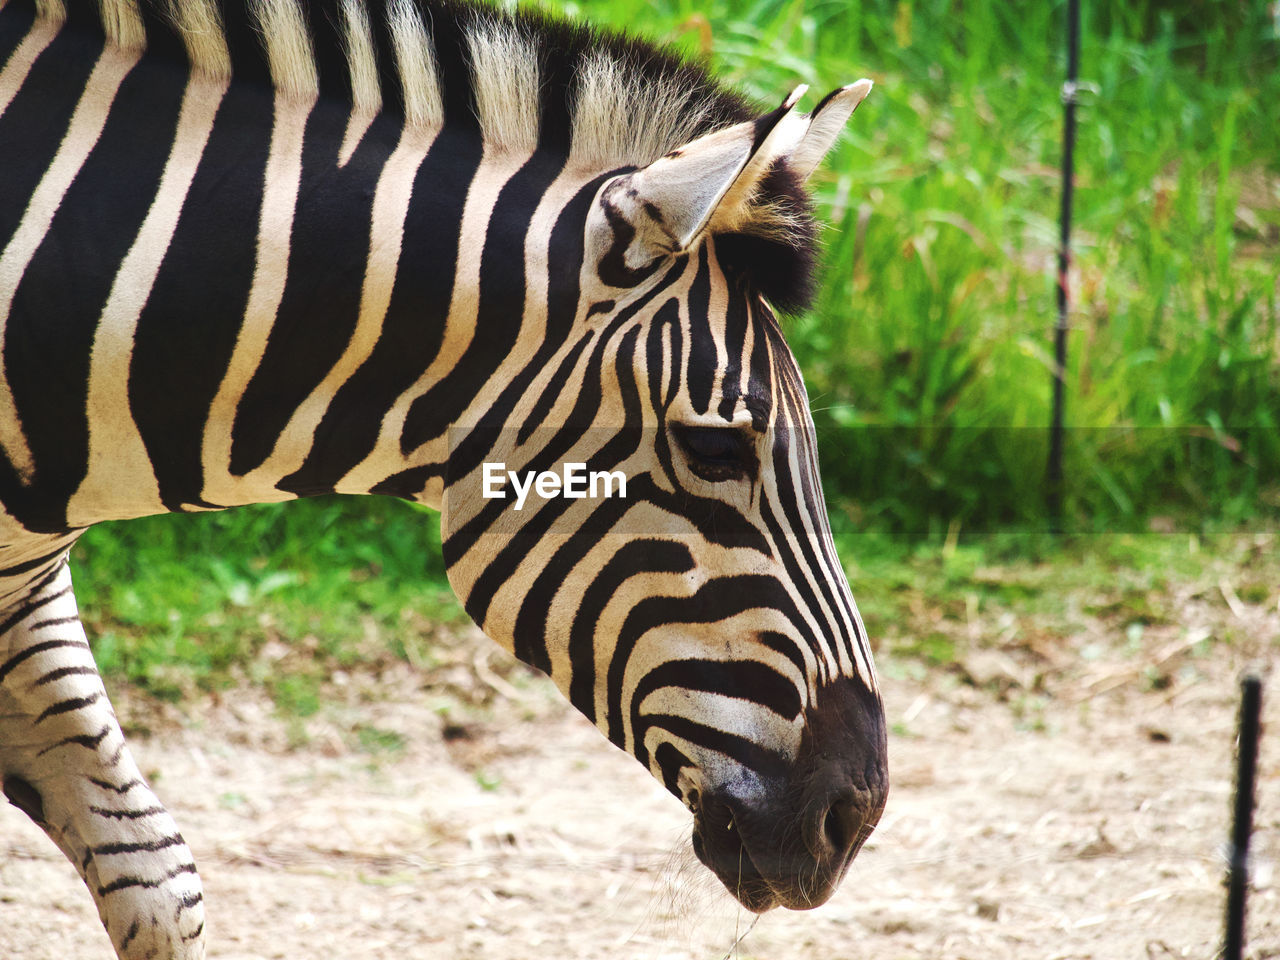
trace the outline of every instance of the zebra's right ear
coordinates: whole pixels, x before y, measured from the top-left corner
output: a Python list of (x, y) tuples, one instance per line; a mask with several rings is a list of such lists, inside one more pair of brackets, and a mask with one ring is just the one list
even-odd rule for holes
[(872, 89), (872, 81), (864, 78), (854, 83), (834, 90), (822, 100), (809, 118), (803, 135), (787, 159), (788, 168), (802, 180), (807, 180), (835, 143), (852, 113)]
[(754, 183), (780, 151), (779, 139), (786, 139), (787, 120), (806, 87), (799, 87), (774, 111), (754, 121), (743, 122), (697, 138), (641, 168), (608, 181), (598, 194), (591, 230), (601, 280), (613, 287), (632, 287), (649, 275), (666, 257), (686, 251), (701, 237), (721, 207), (739, 204), (739, 197), (750, 195)]

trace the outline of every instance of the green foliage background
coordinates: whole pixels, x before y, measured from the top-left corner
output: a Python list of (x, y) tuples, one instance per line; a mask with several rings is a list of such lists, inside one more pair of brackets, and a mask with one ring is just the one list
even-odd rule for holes
[[(719, 2), (595, 0), (565, 6), (614, 24), (642, 23), (696, 53), (708, 53), (727, 80), (770, 102), (801, 81), (821, 93), (865, 74), (878, 84), (851, 121), (844, 143), (815, 178), (826, 231), (825, 281), (815, 309), (792, 324), (790, 338), (806, 376), (822, 446), (824, 479), (850, 530), (1034, 529), (1044, 526), (1044, 476), (1050, 403), (1065, 51), (1065, 4), (900, 0)], [(1193, 529), (1273, 516), (1280, 505), (1280, 83), (1276, 21), (1263, 3), (1185, 2), (1084, 5), (1070, 342), (1067, 380), (1066, 528), (1080, 530), (1141, 529), (1153, 514), (1173, 514)]]
[[(975, 0), (582, 0), (553, 7), (607, 25), (636, 29), (709, 61), (726, 80), (771, 104), (799, 82), (811, 84), (810, 104), (832, 87), (869, 75), (877, 85), (813, 184), (826, 223), (823, 285), (814, 310), (790, 321), (790, 338), (807, 378), (837, 534), (872, 631), (901, 613), (875, 587), (911, 582), (944, 590), (975, 555), (954, 549), (962, 533), (1043, 530), (1061, 140), (1065, 5)], [(1070, 356), (1067, 383), (1066, 527), (1071, 530), (1271, 528), (1280, 509), (1280, 30), (1263, 3), (1184, 0), (1084, 6)], [(191, 517), (162, 517), (92, 529), (77, 548), (76, 577), (102, 667), (163, 695), (233, 681), (270, 639), (284, 637), (300, 650), (285, 670), (259, 670), (281, 702), (303, 713), (315, 708), (314, 681), (345, 659), (423, 656), (404, 647), (406, 617), (459, 618), (445, 584), (435, 515), (396, 501), (333, 499)], [(985, 552), (1039, 553), (1046, 540), (1003, 538)], [(925, 535), (925, 550), (887, 534)]]

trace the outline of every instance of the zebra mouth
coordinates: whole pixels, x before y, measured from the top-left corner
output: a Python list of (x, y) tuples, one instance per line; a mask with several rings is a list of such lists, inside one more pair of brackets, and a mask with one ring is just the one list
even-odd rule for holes
[(712, 790), (690, 791), (684, 799), (694, 814), (692, 845), (697, 857), (745, 908), (759, 914), (778, 906), (805, 911), (821, 905), (831, 897), (879, 818), (879, 806), (868, 816), (868, 801), (853, 790), (824, 796), (827, 806), (798, 802), (783, 785), (774, 784), (772, 789), (743, 790), (740, 783)]
[(736, 823), (731, 809), (726, 804), (714, 803), (699, 804), (695, 796), (692, 804), (695, 816), (692, 844), (695, 854), (701, 863), (713, 872), (731, 894), (747, 909), (755, 913), (763, 913), (780, 904), (780, 898), (758, 868)]

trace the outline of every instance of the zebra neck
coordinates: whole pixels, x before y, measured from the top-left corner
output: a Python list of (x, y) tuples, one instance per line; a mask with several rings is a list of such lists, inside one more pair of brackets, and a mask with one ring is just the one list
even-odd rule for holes
[[(0, 502), (24, 528), (42, 533), (164, 511), (209, 509), (330, 492), (375, 492), (439, 501), (452, 425), (477, 421), (530, 387), (527, 359), (568, 334), (578, 308), (576, 293), (548, 299), (547, 273), (578, 276), (586, 174), (570, 175), (558, 154), (514, 155), (485, 145), (474, 127), (410, 130), (395, 116), (354, 117), (351, 104), (328, 99), (300, 100), (255, 83), (193, 79), (173, 60), (118, 51), (67, 27), (32, 52), (29, 71), (8, 94), (7, 113), (44, 116), (47, 123), (0, 141), (9, 193), (18, 192), (18, 217), (0, 237), (12, 283), (1, 324), (0, 415)], [(48, 402), (49, 382), (62, 386), (58, 404)]]
[[(302, 105), (277, 98), (265, 164), (252, 273), (247, 282), (246, 306), (224, 377), (211, 405), (202, 445), (203, 501), (215, 506), (332, 492), (393, 494), (439, 506), (450, 449), (460, 426), (498, 417), (517, 400), (531, 357), (569, 334), (578, 302), (547, 303), (551, 234), (562, 218), (561, 232), (580, 237), (586, 209), (565, 215), (564, 205), (582, 191), (585, 175), (566, 174), (562, 156), (510, 154), (485, 145), (473, 131), (448, 128), (426, 134), (375, 118), (354, 138), (362, 119), (324, 101)], [(555, 265), (563, 274), (580, 254), (580, 241)]]

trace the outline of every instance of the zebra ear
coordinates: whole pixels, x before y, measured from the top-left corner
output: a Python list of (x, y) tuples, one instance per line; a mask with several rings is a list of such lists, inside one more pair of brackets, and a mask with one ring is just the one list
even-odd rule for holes
[[(622, 254), (625, 267), (634, 270), (660, 257), (688, 250), (708, 227), (720, 208), (736, 206), (738, 194), (749, 194), (753, 185), (779, 151), (779, 139), (793, 139), (782, 132), (795, 130), (786, 123), (805, 87), (799, 87), (774, 111), (754, 121), (743, 122), (697, 138), (633, 172), (613, 179), (602, 190), (599, 202), (611, 235), (611, 250)], [(618, 244), (625, 241), (625, 251), (617, 251)]]
[(849, 117), (870, 91), (873, 85), (870, 79), (861, 79), (854, 83), (835, 90), (822, 100), (809, 117), (807, 129), (788, 157), (787, 167), (802, 180), (807, 180), (837, 140)]
[(754, 123), (742, 123), (699, 138), (674, 150), (645, 167), (617, 179), (606, 187), (601, 199), (608, 209), (606, 216), (612, 226), (618, 226), (618, 214), (634, 231), (634, 238), (639, 248), (627, 259), (648, 260), (688, 249), (702, 232), (719, 204), (751, 158), (754, 144)]

